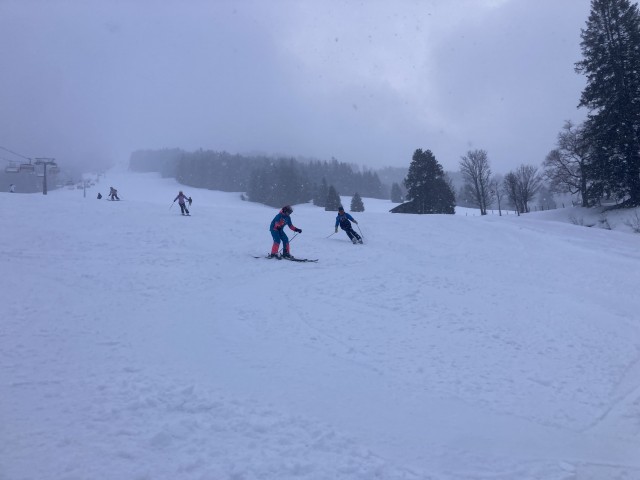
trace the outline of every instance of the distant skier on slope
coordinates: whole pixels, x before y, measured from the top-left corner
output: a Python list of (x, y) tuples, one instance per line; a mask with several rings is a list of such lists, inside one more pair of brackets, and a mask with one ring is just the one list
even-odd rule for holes
[(290, 229), (298, 233), (302, 233), (302, 230), (292, 225), (290, 216), (293, 211), (292, 207), (286, 204), (273, 219), (270, 225), (270, 230), (273, 240), (273, 244), (269, 258), (278, 258), (278, 254), (280, 242), (283, 242), (283, 258), (293, 258), (290, 254), (290, 246), (288, 237), (284, 231), (284, 226), (288, 225)]
[(350, 239), (354, 244), (358, 243), (362, 244), (362, 238), (353, 229), (351, 225), (351, 221), (357, 224), (359, 223), (349, 214), (345, 212), (343, 207), (341, 205), (338, 210), (338, 215), (336, 216), (335, 227), (335, 233), (339, 232), (338, 231), (338, 225), (343, 230), (344, 230)]
[(110, 188), (109, 199), (113, 201), (114, 200), (120, 200), (117, 194), (117, 190), (115, 188), (111, 187)]
[(188, 201), (189, 205), (191, 205), (192, 201), (191, 197), (187, 197), (182, 191), (179, 191), (178, 195), (176, 197), (173, 202), (174, 202), (174, 204), (177, 199), (180, 206), (182, 215), (187, 215), (189, 217), (190, 213), (186, 205), (186, 201)]

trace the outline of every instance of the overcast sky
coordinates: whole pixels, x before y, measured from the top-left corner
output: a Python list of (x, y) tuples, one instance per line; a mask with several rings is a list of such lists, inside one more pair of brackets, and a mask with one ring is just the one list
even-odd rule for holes
[[(457, 170), (460, 157), (472, 149), (486, 149), (494, 171), (505, 173), (523, 163), (539, 165), (554, 144), (565, 120), (582, 121), (586, 112), (576, 109), (585, 79), (574, 72), (574, 63), (581, 59), (579, 30), (585, 26), (590, 7), (589, 0), (425, 0), (421, 1), (253, 0), (232, 1), (0, 0), (0, 145), (29, 156), (52, 156), (61, 161), (123, 161), (134, 149), (170, 147), (223, 150), (235, 153), (259, 152), (331, 159), (371, 166), (408, 166), (415, 148), (430, 149), (446, 170)], [(0, 159), (12, 156), (0, 150)]]

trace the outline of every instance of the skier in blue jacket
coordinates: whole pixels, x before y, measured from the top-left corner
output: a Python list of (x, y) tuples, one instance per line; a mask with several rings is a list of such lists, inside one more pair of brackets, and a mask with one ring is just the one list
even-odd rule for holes
[(292, 207), (286, 204), (273, 219), (270, 225), (270, 230), (273, 240), (273, 244), (269, 258), (278, 258), (278, 254), (280, 242), (283, 242), (283, 250), (282, 257), (287, 258), (293, 258), (290, 254), (290, 246), (288, 237), (284, 231), (285, 224), (292, 230), (298, 233), (302, 233), (302, 230), (292, 225), (290, 216), (293, 211)]
[(358, 223), (350, 214), (345, 212), (343, 207), (341, 205), (338, 210), (338, 215), (336, 216), (335, 227), (335, 233), (339, 232), (338, 231), (338, 226), (345, 231), (350, 239), (354, 244), (358, 243), (363, 244), (362, 238), (352, 229), (351, 222)]

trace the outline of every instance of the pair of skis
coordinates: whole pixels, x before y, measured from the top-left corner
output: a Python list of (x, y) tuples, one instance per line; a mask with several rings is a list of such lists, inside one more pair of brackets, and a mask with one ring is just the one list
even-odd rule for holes
[(256, 256), (252, 255), (252, 257), (258, 259), (262, 258), (267, 259), (272, 259), (285, 260), (297, 262), (309, 263), (309, 262), (313, 263), (318, 262), (318, 259), (297, 258), (295, 257), (286, 257), (278, 255), (279, 256)]

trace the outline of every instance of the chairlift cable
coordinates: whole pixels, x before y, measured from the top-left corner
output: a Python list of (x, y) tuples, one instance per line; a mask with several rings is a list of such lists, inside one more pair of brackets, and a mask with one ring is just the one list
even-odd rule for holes
[(8, 152), (13, 154), (30, 161), (33, 160), (30, 158), (25, 156), (11, 150), (7, 148), (0, 145), (0, 149), (2, 149)]

